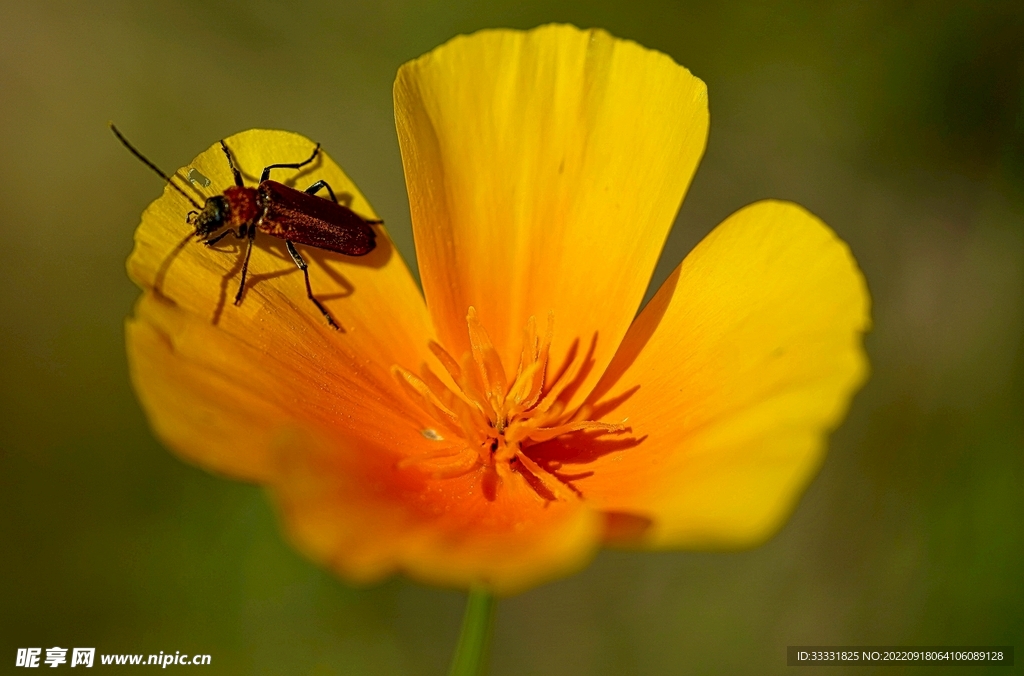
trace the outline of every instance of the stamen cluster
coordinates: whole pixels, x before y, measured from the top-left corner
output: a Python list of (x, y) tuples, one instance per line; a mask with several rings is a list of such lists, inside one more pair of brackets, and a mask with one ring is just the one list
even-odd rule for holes
[(586, 404), (571, 412), (566, 410), (565, 392), (582, 363), (575, 360), (548, 382), (549, 361), (554, 321), (553, 312), (549, 314), (544, 336), (538, 335), (535, 317), (530, 317), (524, 330), (522, 351), (515, 378), (509, 383), (502, 362), (474, 307), (469, 307), (467, 320), (471, 349), (458, 360), (433, 340), (428, 346), (442, 365), (454, 386), (449, 386), (424, 364), (419, 376), (397, 365), (393, 367), (393, 373), (412, 398), (430, 414), (444, 431), (424, 430), (425, 437), (439, 441), (452, 440), (433, 452), (405, 459), (399, 466), (416, 466), (439, 478), (459, 476), (480, 467), (493, 467), (503, 479), (512, 471), (526, 471), (538, 480), (556, 498), (568, 497), (565, 484), (552, 472), (542, 467), (527, 452), (530, 447), (572, 432), (620, 433), (626, 430), (626, 425), (589, 420), (592, 409)]

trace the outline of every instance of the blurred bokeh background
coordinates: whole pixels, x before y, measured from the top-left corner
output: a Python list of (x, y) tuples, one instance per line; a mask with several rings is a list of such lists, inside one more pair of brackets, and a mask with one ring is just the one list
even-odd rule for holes
[(128, 384), (121, 325), (138, 293), (123, 273), (141, 210), (162, 191), (159, 180), (126, 153), (105, 127), (112, 119), (157, 163), (173, 171), (218, 139), (251, 127), (288, 128), (323, 142), (385, 219), (407, 261), (413, 258), (406, 193), (393, 120), (391, 89), (397, 67), (457, 34), (487, 27), (530, 27), (555, 20), (599, 27), (667, 53), (709, 84), (711, 140), (652, 284), (654, 289), (694, 244), (729, 213), (761, 197), (793, 199), (820, 215), (851, 245), (873, 293), (875, 329), (866, 339), (874, 373), (832, 441), (823, 470), (780, 535), (756, 550), (728, 554), (603, 552), (584, 573), (499, 603), (492, 674), (783, 674), (789, 644), (1011, 644), (1024, 648), (1024, 7), (1023, 3), (782, 0), (752, 3), (568, 0), (434, 3), (400, 0), (369, 3), (315, 1), (0, 2), (0, 223), (4, 244), (0, 323), (0, 672), (12, 669), (17, 646), (96, 646), (100, 652), (211, 653), (210, 673), (444, 674), (455, 642), (464, 596), (399, 580), (353, 589), (307, 562), (284, 543), (262, 490), (213, 477), (177, 461), (154, 440)]

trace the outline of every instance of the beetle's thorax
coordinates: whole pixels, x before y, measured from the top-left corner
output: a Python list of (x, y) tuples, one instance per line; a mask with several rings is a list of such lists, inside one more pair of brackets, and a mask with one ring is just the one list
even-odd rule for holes
[(239, 228), (243, 225), (254, 224), (262, 212), (262, 203), (256, 189), (245, 187), (230, 187), (221, 195), (209, 197), (200, 213), (196, 214), (194, 220), (190, 217), (189, 222), (194, 225), (196, 235), (206, 238), (224, 227)]
[(256, 188), (232, 186), (226, 189), (223, 194), (229, 205), (229, 211), (224, 225), (234, 228), (254, 222), (260, 214), (261, 207)]

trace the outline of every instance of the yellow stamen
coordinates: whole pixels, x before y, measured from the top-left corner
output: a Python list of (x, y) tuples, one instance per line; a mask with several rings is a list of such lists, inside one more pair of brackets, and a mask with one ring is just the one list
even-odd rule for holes
[(420, 377), (399, 366), (393, 366), (393, 373), (408, 394), (445, 429), (454, 432), (452, 444), (432, 452), (407, 458), (399, 463), (399, 468), (415, 467), (437, 478), (458, 476), (481, 467), (493, 467), (501, 478), (509, 478), (513, 471), (526, 473), (534, 478), (548, 495), (560, 500), (574, 499), (573, 489), (562, 479), (530, 457), (527, 452), (530, 447), (574, 432), (612, 434), (627, 431), (626, 423), (608, 423), (591, 420), (592, 409), (588, 404), (567, 412), (564, 394), (582, 369), (584, 359), (573, 359), (552, 382), (548, 377), (550, 347), (553, 337), (554, 313), (549, 313), (544, 337), (538, 335), (535, 317), (530, 317), (523, 331), (523, 344), (515, 379), (509, 385), (503, 363), (475, 309), (470, 307), (466, 317), (471, 350), (457, 360), (439, 344), (431, 342), (428, 347), (440, 363), (449, 380), (445, 381), (423, 364)]
[(392, 367), (392, 373), (410, 396), (415, 401), (428, 413), (447, 427), (458, 426), (458, 420), (454, 413), (445, 406), (423, 381), (410, 372), (396, 365)]
[(466, 473), (472, 470), (477, 464), (478, 459), (476, 455), (466, 448), (460, 450), (448, 449), (447, 453), (441, 454), (427, 454), (406, 458), (398, 463), (399, 468), (414, 466), (436, 478), (452, 478)]

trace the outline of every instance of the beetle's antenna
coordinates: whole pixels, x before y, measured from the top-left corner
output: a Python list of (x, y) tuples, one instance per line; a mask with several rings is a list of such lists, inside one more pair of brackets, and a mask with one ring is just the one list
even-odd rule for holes
[(135, 156), (147, 166), (155, 172), (184, 197), (197, 209), (202, 210), (202, 207), (190, 196), (183, 191), (178, 185), (173, 182), (171, 177), (166, 174), (144, 156), (122, 135), (112, 122), (109, 125), (114, 134), (125, 147)]

